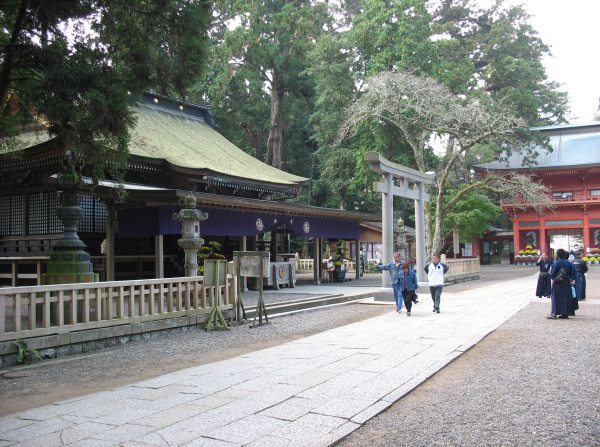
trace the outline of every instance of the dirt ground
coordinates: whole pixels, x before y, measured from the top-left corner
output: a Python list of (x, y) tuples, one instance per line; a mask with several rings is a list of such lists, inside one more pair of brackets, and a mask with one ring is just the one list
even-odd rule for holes
[[(60, 401), (133, 383), (200, 364), (213, 362), (230, 358), (249, 352), (280, 344), (326, 330), (376, 316), (390, 311), (392, 303), (388, 305), (374, 305), (354, 304), (308, 311), (272, 319), (271, 325), (248, 330), (248, 325), (233, 327), (227, 332), (195, 330), (125, 344), (114, 348), (83, 355), (45, 361), (28, 366), (18, 366), (0, 371), (0, 416)], [(446, 291), (455, 293), (511, 279), (536, 274), (533, 268), (509, 266), (483, 266), (480, 280), (447, 286)], [(588, 289), (595, 299), (600, 299), (600, 267), (588, 274)], [(374, 274), (373, 278), (364, 278), (364, 283), (377, 282), (380, 278)]]

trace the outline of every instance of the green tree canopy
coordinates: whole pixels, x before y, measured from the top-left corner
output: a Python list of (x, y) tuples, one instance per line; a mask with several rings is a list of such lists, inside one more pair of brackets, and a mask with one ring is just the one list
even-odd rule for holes
[(12, 148), (11, 141), (21, 125), (35, 121), (45, 123), (59, 145), (78, 155), (73, 158), (76, 167), (100, 178), (106, 171), (117, 179), (125, 168), (129, 130), (133, 123), (130, 103), (144, 89), (154, 89), (166, 94), (182, 93), (204, 64), (206, 32), (210, 19), (209, 3), (203, 0), (187, 2), (156, 0), (131, 1), (85, 0), (62, 1), (26, 0), (9, 0), (4, 2), (0, 17), (0, 105), (0, 138), (5, 149)]
[(480, 144), (486, 144), (495, 149), (497, 156), (515, 151), (532, 152), (533, 148), (520, 130), (524, 127), (524, 121), (513, 114), (510, 108), (485, 95), (474, 97), (453, 94), (446, 86), (431, 77), (402, 72), (385, 72), (367, 79), (368, 89), (347, 110), (347, 118), (340, 129), (339, 142), (369, 121), (384, 122), (398, 129), (403, 135), (413, 151), (418, 169), (422, 172), (429, 170), (424, 156), (428, 142), (432, 135), (438, 135), (451, 141), (436, 173), (435, 216), (429, 216), (428, 221), (434, 227), (429, 242), (430, 253), (440, 253), (445, 237), (444, 222), (448, 212), (454, 209), (467, 193), (480, 189), (490, 189), (504, 194), (507, 200), (514, 201), (517, 196), (526, 197), (528, 202), (539, 209), (549, 206), (549, 200), (543, 187), (538, 183), (517, 176), (507, 179), (501, 179), (491, 175), (482, 180), (465, 176), (461, 179), (463, 183), (449, 199), (449, 189), (456, 178), (456, 173), (464, 164), (464, 160), (472, 148)]

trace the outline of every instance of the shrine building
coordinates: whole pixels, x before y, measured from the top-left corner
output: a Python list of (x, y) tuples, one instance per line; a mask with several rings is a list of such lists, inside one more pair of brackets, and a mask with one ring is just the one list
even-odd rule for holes
[[(538, 148), (537, 164), (530, 166), (523, 166), (523, 156), (515, 153), (505, 161), (498, 161), (474, 166), (475, 171), (483, 175), (488, 172), (503, 175), (518, 173), (530, 175), (547, 186), (554, 207), (538, 215), (532, 208), (521, 209), (508, 205), (503, 205), (504, 211), (512, 221), (512, 240), (498, 239), (495, 244), (506, 245), (495, 249), (499, 253), (511, 254), (511, 259), (529, 244), (537, 252), (555, 256), (556, 250), (562, 248), (570, 252), (581, 253), (585, 256), (600, 249), (600, 121), (599, 123), (559, 125), (533, 128), (549, 138), (552, 151), (548, 152), (543, 148)], [(480, 250), (483, 256), (494, 250), (490, 241), (483, 238)]]
[[(79, 223), (79, 236), (86, 245), (96, 271), (102, 280), (175, 277), (183, 275), (183, 254), (176, 241), (181, 237), (181, 224), (173, 220), (173, 213), (180, 210), (186, 196), (193, 194), (201, 211), (208, 213), (209, 218), (201, 224), (201, 237), (220, 242), (227, 258), (236, 250), (269, 250), (273, 261), (286, 261), (290, 255), (290, 235), (294, 234), (310, 238), (316, 259), (321, 256), (323, 238), (359, 242), (361, 222), (377, 220), (377, 215), (289, 203), (310, 180), (285, 172), (264, 163), (241, 150), (221, 135), (207, 107), (176, 100), (153, 93), (146, 93), (133, 109), (137, 124), (131, 131), (127, 169), (122, 184), (107, 178), (94, 186), (86, 173), (84, 160), (78, 160), (68, 148), (59, 147), (45, 129), (32, 129), (21, 136), (22, 147), (19, 154), (0, 157), (0, 285), (39, 284), (53, 246), (62, 236), (63, 225), (56, 215), (56, 208), (60, 206), (60, 176), (73, 166), (84, 181), (77, 187), (84, 214)], [(127, 192), (125, 202), (120, 201), (118, 192), (121, 187)]]

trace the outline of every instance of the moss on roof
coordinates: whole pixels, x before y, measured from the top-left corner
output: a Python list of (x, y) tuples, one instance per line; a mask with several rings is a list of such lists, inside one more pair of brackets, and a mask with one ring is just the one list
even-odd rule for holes
[(139, 104), (135, 111), (137, 124), (132, 132), (129, 147), (130, 154), (155, 159), (163, 159), (171, 164), (182, 168), (206, 170), (229, 176), (284, 185), (294, 185), (305, 182), (306, 178), (290, 174), (264, 163), (241, 150), (211, 127), (201, 118), (145, 104)]

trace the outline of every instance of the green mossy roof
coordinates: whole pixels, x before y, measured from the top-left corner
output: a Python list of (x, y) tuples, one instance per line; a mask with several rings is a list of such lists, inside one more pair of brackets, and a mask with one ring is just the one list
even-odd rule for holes
[(309, 179), (290, 174), (264, 163), (248, 154), (230, 142), (209, 125), (201, 118), (151, 105), (139, 104), (135, 111), (137, 123), (131, 134), (129, 149), (130, 154), (155, 159), (163, 159), (175, 166), (188, 169), (199, 169), (234, 177), (284, 185), (296, 185)]

